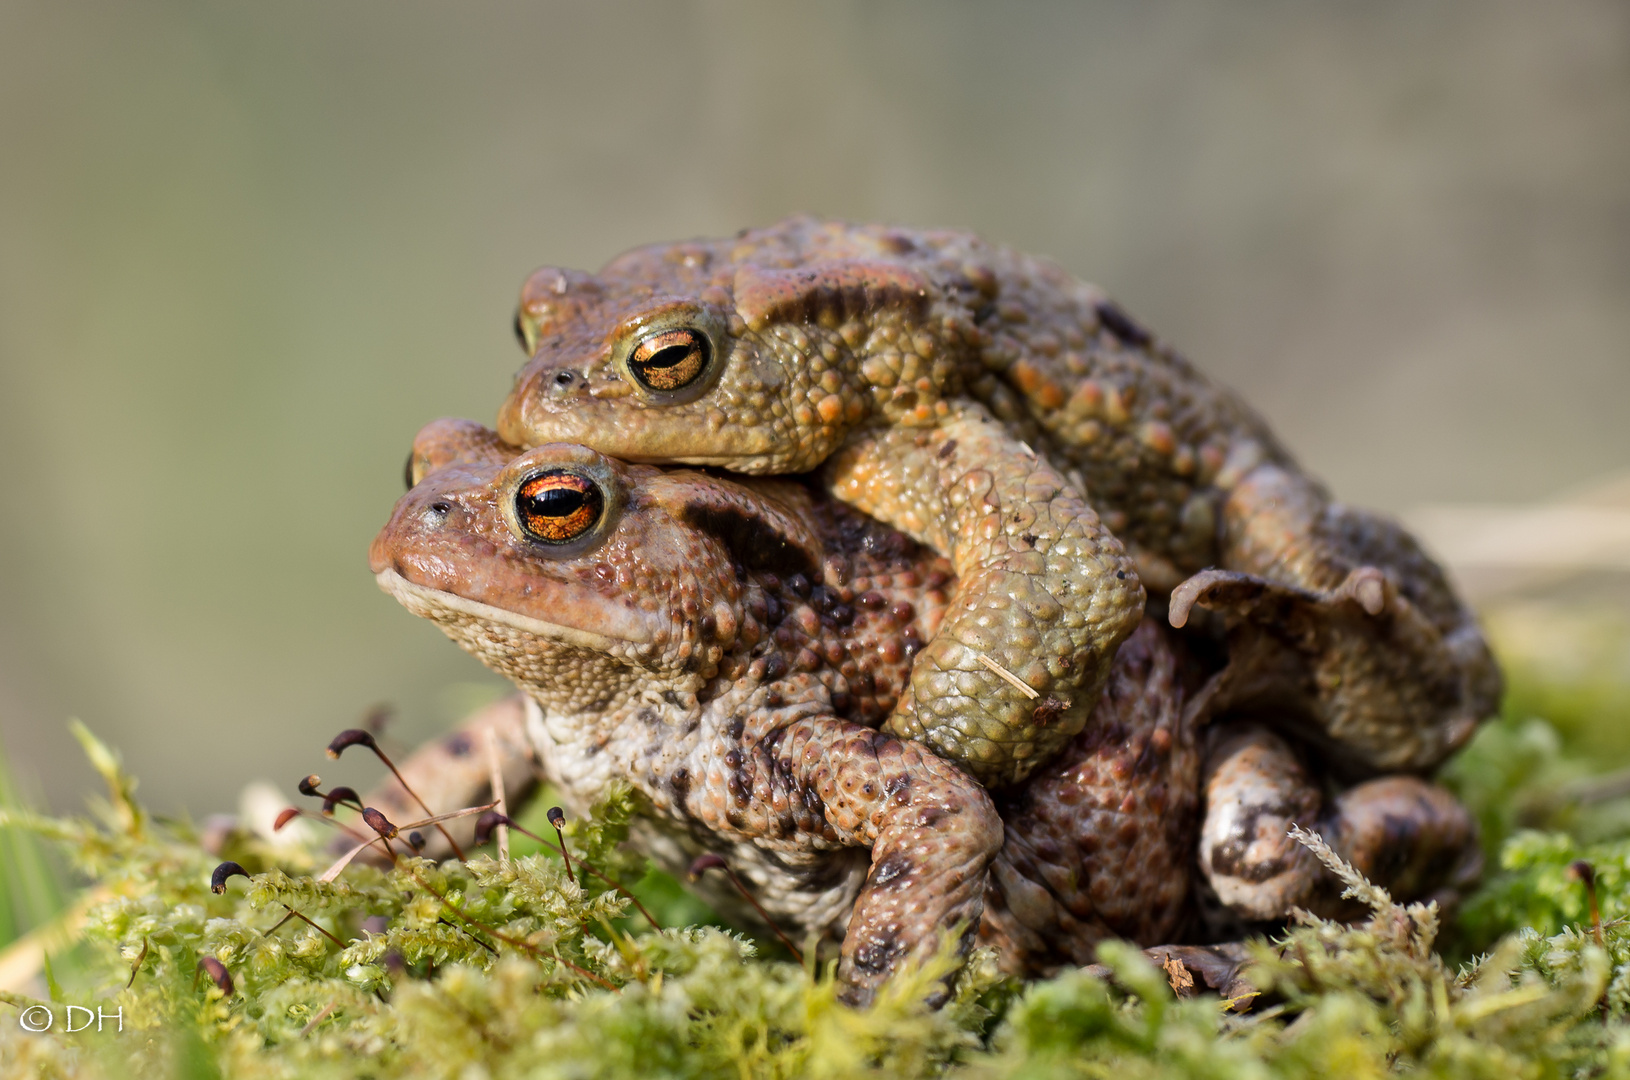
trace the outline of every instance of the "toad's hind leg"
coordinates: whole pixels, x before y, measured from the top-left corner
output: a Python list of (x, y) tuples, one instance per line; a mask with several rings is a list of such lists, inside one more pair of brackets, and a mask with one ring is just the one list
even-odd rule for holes
[(1340, 899), (1341, 886), (1308, 849), (1287, 834), (1293, 824), (1317, 833), (1358, 871), (1402, 900), (1433, 899), (1450, 902), (1477, 877), (1482, 865), (1476, 829), (1467, 811), (1445, 790), (1413, 776), (1388, 776), (1361, 783), (1327, 802), (1287, 743), (1263, 727), (1247, 725), (1215, 732), (1203, 775), (1205, 806), (1200, 843), (1200, 866), (1221, 904), (1236, 917), (1250, 921), (1280, 920), (1296, 906), (1329, 916), (1359, 915)]
[(1233, 488), (1224, 507), (1223, 570), (1204, 570), (1172, 591), (1171, 623), (1181, 627), (1195, 605), (1220, 611), (1229, 625), (1230, 664), (1218, 688), (1217, 707), (1279, 708), (1311, 717), (1317, 729), (1307, 734), (1333, 744), (1345, 758), (1375, 772), (1434, 768), (1469, 737), (1476, 724), (1497, 710), (1502, 678), (1471, 613), (1457, 598), (1442, 571), (1399, 526), (1385, 519), (1328, 502), (1316, 484), (1276, 466), (1261, 466)]
[(932, 546), (951, 559), (960, 582), (939, 629), (914, 660), (910, 680), (884, 730), (924, 742), (992, 788), (1018, 782), (1080, 732), (1100, 692), (1117, 648), (1141, 620), (1145, 598), (1133, 562), (1072, 483), (974, 404), (962, 404), (929, 429), (894, 427), (855, 435), (827, 466), (826, 477), (833, 495)]

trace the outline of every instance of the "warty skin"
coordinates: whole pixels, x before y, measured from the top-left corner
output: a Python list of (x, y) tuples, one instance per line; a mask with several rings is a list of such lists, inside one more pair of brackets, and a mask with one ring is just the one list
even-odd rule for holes
[[(1101, 293), (1046, 261), (960, 233), (793, 218), (732, 237), (655, 245), (624, 253), (595, 274), (544, 267), (525, 284), (516, 325), (530, 356), (499, 414), (499, 432), (518, 446), (571, 440), (632, 461), (696, 463), (758, 474), (820, 470), (828, 492), (948, 555), (960, 580), (952, 608), (917, 660), (886, 731), (922, 739), (994, 788), (1019, 781), (1079, 731), (1103, 686), (1115, 650), (1142, 618), (1145, 591), (1171, 597), (1172, 624), (1181, 626), (1195, 606), (1217, 608), (1234, 628), (1236, 664), (1219, 704), (1295, 709), (1332, 748), (1368, 771), (1432, 769), (1496, 709), (1502, 680), (1473, 617), (1416, 542), (1389, 520), (1331, 501), (1241, 400), (1213, 383)], [(978, 658), (992, 659), (1065, 708), (1038, 722), (1033, 703)]]
[[(388, 591), (523, 688), (533, 701), (529, 735), (513, 702), (414, 757), (404, 768), (448, 807), (482, 799), (487, 771), (479, 728), (495, 726), (509, 766), (524, 751), (580, 813), (614, 780), (628, 780), (644, 799), (637, 842), (674, 874), (704, 851), (724, 855), (780, 924), (842, 939), (842, 973), (853, 1001), (959, 921), (1000, 948), (1009, 971), (1028, 975), (1090, 960), (1095, 943), (1110, 935), (1154, 944), (1193, 930), (1196, 859), (1203, 781), (1208, 851), (1224, 852), (1232, 909), (1243, 919), (1330, 903), (1329, 882), (1311, 861), (1260, 843), (1268, 790), (1299, 807), (1363, 869), (1417, 892), (1441, 884), (1430, 872), (1407, 880), (1387, 877), (1397, 850), (1463, 851), (1473, 833), (1463, 811), (1422, 781), (1399, 777), (1407, 793), (1362, 784), (1331, 805), (1282, 740), (1230, 769), (1231, 748), (1202, 767), (1204, 709), (1190, 707), (1207, 672), (1171, 631), (1148, 621), (1123, 648), (1092, 722), (1023, 785), (991, 800), (960, 771), (923, 750), (871, 730), (906, 686), (912, 654), (942, 619), (952, 581), (942, 558), (796, 484), (771, 480), (740, 484), (692, 472), (625, 465), (576, 446), (550, 446), (522, 455), (472, 423), (439, 421), (420, 434), (410, 463), (414, 485), (374, 544), (373, 565)], [(604, 521), (563, 545), (542, 543), (517, 526), (516, 495), (534, 475), (564, 469), (602, 484)], [(1380, 807), (1408, 826), (1378, 840), (1351, 824)], [(747, 913), (733, 893), (712, 888), (708, 899), (739, 918)]]

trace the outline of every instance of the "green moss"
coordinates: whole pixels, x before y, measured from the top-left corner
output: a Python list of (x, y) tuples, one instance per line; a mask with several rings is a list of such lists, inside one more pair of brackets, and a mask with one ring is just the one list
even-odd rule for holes
[[(785, 951), (723, 928), (704, 904), (621, 848), (630, 801), (620, 796), (568, 830), (574, 858), (628, 882), (665, 929), (653, 931), (621, 895), (590, 877), (571, 880), (556, 855), (516, 834), (508, 865), (479, 855), (466, 864), (404, 859), (394, 871), (357, 866), (324, 883), (318, 854), (234, 834), (222, 856), (207, 855), (185, 823), (155, 821), (143, 812), (113, 754), (84, 732), (80, 737), (110, 792), (89, 818), (57, 819), (0, 807), (0, 837), (38, 836), (60, 848), (92, 885), (66, 917), (84, 916), (73, 954), (53, 954), (58, 1017), (68, 1004), (123, 1012), (124, 1032), (24, 1034), (15, 1019), (32, 999), (0, 994), (0, 1057), (10, 1074), (75, 1077), (1013, 1077), (1212, 1077), (1233, 1080), (1337, 1076), (1630, 1077), (1630, 802), (1609, 772), (1628, 755), (1620, 693), (1608, 680), (1582, 690), (1579, 670), (1560, 678), (1518, 658), (1506, 715), (1485, 728), (1444, 774), (1481, 821), (1491, 866), (1483, 886), (1441, 932), (1435, 908), (1398, 905), (1353, 874), (1348, 884), (1375, 916), (1357, 928), (1306, 919), (1256, 948), (1250, 978), (1262, 991), (1244, 1015), (1210, 995), (1180, 999), (1138, 950), (1111, 942), (1100, 951), (1112, 979), (1074, 970), (1024, 987), (998, 978), (990, 955), (975, 955), (947, 1008), (930, 1012), (920, 1002), (953, 966), (948, 955), (896, 979), (866, 1012), (838, 1005), (829, 964), (796, 965)], [(213, 894), (209, 874), (223, 855), (250, 872)], [(1576, 862), (1591, 865), (1602, 922), (1599, 938)], [(198, 968), (202, 957), (218, 959), (233, 980), (229, 994)], [(547, 797), (535, 803), (524, 822), (545, 835)]]
[[(1370, 924), (1352, 929), (1308, 918), (1278, 941), (1259, 943), (1251, 978), (1264, 992), (1247, 1015), (1208, 995), (1181, 1000), (1137, 949), (1111, 942), (1101, 950), (1111, 981), (1078, 970), (1022, 988), (1001, 980), (983, 953), (958, 976), (952, 1003), (935, 1012), (920, 1003), (954, 965), (947, 954), (897, 978), (861, 1013), (837, 1003), (830, 964), (803, 966), (764, 955), (751, 941), (712, 925), (654, 930), (630, 917), (629, 901), (591, 878), (571, 880), (558, 860), (542, 853), (440, 864), (406, 858), (392, 871), (355, 865), (333, 882), (319, 880), (314, 853), (275, 849), (247, 834), (231, 837), (231, 856), (255, 874), (209, 889), (215, 863), (185, 824), (153, 822), (141, 809), (112, 755), (86, 735), (87, 749), (108, 780), (110, 796), (93, 818), (62, 820), (6, 810), (0, 824), (54, 839), (95, 883), (81, 933), (87, 958), (51, 1005), (121, 1010), (123, 1032), (26, 1034), (12, 1019), (0, 1020), (0, 1056), (36, 1076), (412, 1077), (1179, 1076), (1254, 1078), (1345, 1075), (1510, 1076), (1616, 1075), (1630, 1071), (1630, 924), (1609, 922), (1600, 944), (1578, 929), (1583, 893), (1565, 868), (1580, 855), (1596, 859), (1607, 914), (1630, 905), (1630, 877), (1621, 848), (1584, 848), (1563, 836), (1520, 833), (1507, 844), (1503, 884), (1478, 899), (1477, 919), (1541, 927), (1499, 937), (1487, 959), (1456, 971), (1436, 951), (1436, 909), (1400, 906), (1353, 874), (1351, 891), (1375, 911)], [(633, 878), (642, 867), (619, 848), (630, 803), (625, 794), (572, 828), (573, 855), (605, 871)], [(199, 968), (206, 956), (225, 966), (230, 991)], [(6, 993), (0, 1009), (17, 1016), (32, 1000)]]

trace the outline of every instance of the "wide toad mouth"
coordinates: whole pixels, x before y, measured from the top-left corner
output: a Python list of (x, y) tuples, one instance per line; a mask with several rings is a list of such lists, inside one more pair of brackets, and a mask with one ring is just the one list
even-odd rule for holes
[[(427, 610), (462, 615), (481, 623), (497, 624), (544, 640), (593, 651), (608, 652), (630, 644), (649, 644), (652, 639), (637, 619), (624, 612), (605, 611), (605, 618), (597, 619), (600, 629), (592, 630), (580, 625), (549, 621), (521, 614), (445, 591), (417, 584), (407, 579), (393, 569), (388, 568), (375, 574), (379, 586), (416, 614), (427, 614)], [(608, 629), (614, 630), (613, 635), (602, 632)]]

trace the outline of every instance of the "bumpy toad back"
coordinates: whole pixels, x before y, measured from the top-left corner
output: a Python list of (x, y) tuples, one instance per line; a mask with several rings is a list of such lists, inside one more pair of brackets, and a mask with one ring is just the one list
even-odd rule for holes
[[(596, 275), (545, 268), (525, 286), (516, 322), (530, 356), (499, 416), (505, 438), (526, 445), (567, 438), (631, 460), (693, 462), (757, 473), (798, 472), (821, 466), (832, 493), (947, 553), (964, 582), (948, 622), (921, 657), (890, 730), (924, 739), (994, 784), (1018, 780), (1080, 728), (1117, 645), (1137, 622), (1145, 585), (1164, 594), (1207, 566), (1223, 569), (1180, 595), (1176, 622), (1195, 604), (1223, 609), (1243, 644), (1232, 686), (1244, 705), (1271, 683), (1276, 703), (1302, 709), (1332, 744), (1370, 768), (1431, 767), (1496, 707), (1501, 679), (1472, 618), (1438, 569), (1396, 525), (1329, 501), (1250, 411), (1095, 290), (1047, 262), (958, 233), (792, 219), (730, 238), (646, 247), (617, 258)], [(1018, 682), (1070, 705), (1039, 725), (1022, 687), (1002, 676), (1026, 665), (1038, 680)], [(1273, 621), (1288, 602), (1325, 632), (1273, 637)], [(1004, 595), (1023, 593), (1033, 626), (1003, 625)], [(1056, 526), (1059, 537), (1028, 527), (1035, 519)]]

